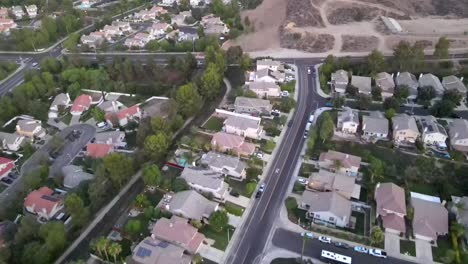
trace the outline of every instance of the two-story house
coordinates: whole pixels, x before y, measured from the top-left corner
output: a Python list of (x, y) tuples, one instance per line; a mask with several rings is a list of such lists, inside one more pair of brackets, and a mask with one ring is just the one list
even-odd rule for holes
[(375, 188), (375, 192), (374, 196), (377, 204), (376, 209), (376, 215), (381, 218), (383, 227), (384, 227), (386, 232), (390, 232), (396, 234), (405, 233), (406, 229), (405, 221), (404, 217), (406, 216), (406, 208), (405, 193), (404, 189), (392, 183), (378, 183)]
[(59, 112), (61, 107), (63, 111), (64, 110), (69, 106), (71, 101), (69, 96), (68, 93), (61, 93), (57, 95), (56, 95), (49, 108), (48, 118), (58, 118)]
[(38, 9), (36, 5), (28, 5), (30, 6), (25, 6), (26, 11), (29, 17), (30, 18), (34, 18), (38, 15), (37, 14)]
[(341, 94), (345, 94), (347, 87), (349, 83), (349, 79), (348, 72), (345, 71), (341, 69), (331, 74), (331, 83), (334, 89), (335, 93)]
[(167, 24), (169, 23), (161, 22), (156, 22), (152, 24), (152, 25), (149, 29), (149, 34), (153, 35), (154, 37), (159, 39), (160, 38), (164, 37), (164, 36), (169, 29), (172, 29), (171, 25)]
[(141, 119), (141, 115), (142, 115), (140, 107), (137, 105), (133, 105), (133, 106), (126, 108), (123, 109), (115, 113), (108, 113), (104, 116), (108, 124), (112, 126), (119, 126), (123, 127), (127, 125), (130, 121), (138, 121)]
[(47, 187), (42, 187), (37, 190), (35, 190), (28, 194), (24, 201), (24, 207), (26, 211), (37, 216), (39, 222), (44, 222), (48, 221), (52, 219), (62, 211), (64, 207), (64, 200), (62, 195), (56, 193), (51, 189)]
[(348, 107), (343, 107), (343, 111), (339, 112), (337, 119), (337, 130), (343, 133), (348, 134), (356, 134), (357, 130), (359, 126), (359, 116), (357, 112), (352, 109)]
[(421, 128), (421, 138), (424, 143), (429, 146), (434, 145), (440, 148), (444, 149), (447, 147), (446, 142), (448, 135), (443, 126), (439, 124), (434, 116), (421, 116), (417, 118)]
[(324, 152), (320, 154), (319, 161), (319, 165), (320, 167), (331, 171), (340, 173), (345, 174), (351, 176), (357, 176), (360, 167), (361, 159), (360, 157), (340, 152), (329, 150), (328, 152)]
[(393, 134), (393, 139), (396, 144), (414, 144), (419, 136), (419, 131), (414, 117), (404, 114), (400, 114), (392, 118)]
[(161, 200), (158, 207), (162, 209), (170, 212), (174, 215), (183, 217), (187, 219), (201, 221), (209, 219), (210, 215), (214, 212), (218, 210), (219, 204), (215, 202), (209, 200), (199, 193), (194, 190), (186, 190), (170, 195), (166, 195), (165, 199)]
[(163, 264), (167, 263), (188, 264), (192, 263), (192, 258), (189, 254), (185, 254), (185, 249), (181, 247), (175, 245), (152, 237), (148, 237), (143, 240), (133, 249), (131, 263), (138, 264)]
[(210, 169), (195, 167), (186, 167), (183, 171), (180, 177), (185, 179), (190, 188), (199, 192), (212, 195), (215, 200), (222, 202), (224, 201), (227, 194), (229, 185), (224, 182), (224, 177), (222, 173), (214, 171)]
[(445, 90), (438, 77), (430, 73), (426, 73), (428, 74), (421, 74), (418, 81), (419, 82), (419, 86), (420, 88), (425, 87), (431, 87), (435, 90), (436, 96), (436, 98), (441, 98)]
[(224, 122), (223, 131), (240, 136), (255, 139), (259, 139), (264, 128), (260, 124), (261, 118), (245, 115), (240, 114), (236, 114), (228, 117)]
[(365, 114), (362, 118), (362, 137), (367, 140), (374, 141), (382, 139), (388, 139), (389, 124), (388, 119), (383, 116), (381, 112), (376, 111), (370, 113), (367, 117)]
[(2, 157), (0, 157), (0, 179), (7, 176), (11, 171), (14, 167), (14, 161), (10, 159)]
[(25, 141), (25, 137), (20, 135), (16, 133), (12, 133), (0, 132), (0, 149), (12, 151), (18, 151), (21, 147)]
[(467, 89), (464, 83), (463, 82), (463, 77), (459, 78), (453, 75), (448, 76), (444, 77), (443, 76), (442, 83), (443, 87), (447, 90), (455, 90), (457, 91), (465, 97), (466, 93), (467, 93)]
[(16, 128), (16, 132), (18, 135), (26, 137), (31, 139), (38, 138), (42, 138), (46, 135), (46, 131), (42, 126), (42, 122), (39, 120), (26, 120), (22, 119), (17, 122)]
[(281, 93), (281, 88), (276, 83), (272, 82), (264, 82), (256, 81), (254, 82), (250, 82), (248, 85), (248, 89), (254, 92), (259, 98), (263, 98), (280, 97)]
[(455, 119), (450, 122), (449, 127), (449, 134), (451, 147), (456, 150), (460, 151), (464, 153), (468, 153), (468, 121), (464, 119)]
[(260, 99), (256, 98), (243, 97), (239, 96), (240, 97), (236, 97), (234, 104), (235, 112), (238, 113), (245, 113), (258, 116), (261, 115), (268, 115), (270, 114), (272, 110), (272, 106), (269, 100)]
[(245, 179), (246, 175), (246, 168), (247, 166), (245, 162), (241, 161), (239, 157), (232, 156), (212, 151), (202, 155), (200, 162), (203, 165), (208, 167), (214, 171), (222, 173), (234, 179), (241, 180)]
[(398, 72), (395, 78), (395, 83), (397, 87), (407, 87), (409, 90), (409, 94), (408, 99), (410, 99), (414, 100), (417, 98), (418, 92), (419, 83), (417, 79), (414, 74), (407, 72)]
[(355, 177), (351, 177), (343, 174), (335, 173), (322, 169), (319, 170), (321, 171), (312, 173), (308, 180), (306, 187), (307, 190), (322, 192), (335, 192), (347, 199), (359, 199), (361, 186), (355, 183), (356, 179)]
[(260, 59), (262, 60), (257, 60), (256, 65), (256, 70), (268, 69), (274, 71), (284, 71), (284, 66), (281, 62), (272, 60), (273, 59)]
[(352, 86), (358, 89), (359, 94), (367, 95), (371, 95), (372, 88), (371, 87), (371, 78), (369, 77), (361, 76), (357, 76), (353, 75), (351, 79), (351, 86)]
[(231, 151), (236, 154), (243, 156), (250, 156), (254, 153), (256, 146), (253, 144), (245, 141), (245, 138), (237, 135), (221, 132), (217, 132), (219, 133), (214, 134), (211, 141), (211, 145), (213, 148), (213, 150), (224, 152)]
[(411, 199), (411, 205), (414, 210), (413, 223), (413, 232), (417, 240), (418, 239), (428, 241), (436, 241), (438, 237), (448, 234), (448, 222), (449, 220), (448, 211), (441, 202), (440, 197), (431, 196), (413, 192), (410, 193)]
[(81, 115), (84, 111), (88, 110), (91, 104), (92, 100), (91, 96), (90, 95), (82, 94), (75, 99), (72, 106), (70, 110), (70, 113), (73, 115)]
[(351, 217), (351, 202), (347, 199), (335, 192), (314, 192), (305, 190), (303, 193), (299, 202), (299, 208), (307, 211), (306, 216), (308, 218), (315, 222), (323, 224), (345, 228), (349, 226), (349, 221)]
[(393, 96), (395, 88), (395, 82), (394, 84), (393, 74), (390, 74), (386, 72), (381, 72), (376, 75), (375, 80), (376, 86), (380, 88), (381, 90), (381, 94), (384, 99)]

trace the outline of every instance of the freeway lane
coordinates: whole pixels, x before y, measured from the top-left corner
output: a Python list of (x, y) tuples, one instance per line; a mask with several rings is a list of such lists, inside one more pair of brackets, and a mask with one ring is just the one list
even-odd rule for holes
[(277, 217), (285, 195), (299, 156), (303, 142), (303, 134), (307, 120), (312, 109), (312, 105), (309, 100), (312, 94), (310, 89), (307, 89), (307, 79), (306, 66), (299, 67), (298, 73), (299, 75), (298, 83), (299, 87), (299, 92), (297, 109), (293, 118), (293, 126), (287, 130), (284, 138), (280, 145), (276, 156), (270, 169), (266, 177), (266, 186), (265, 191), (261, 198), (255, 202), (246, 220), (245, 225), (240, 231), (238, 243), (234, 244), (232, 249), (226, 259), (226, 263), (233, 264), (253, 263), (259, 260), (262, 254), (275, 219)]
[[(334, 245), (326, 244), (320, 242), (315, 238), (307, 241), (304, 252), (304, 256), (317, 259), (320, 259), (321, 251), (322, 249), (334, 252), (340, 254), (348, 256), (352, 258), (352, 263), (367, 264), (380, 264), (384, 263), (399, 264), (409, 264), (413, 262), (410, 262), (390, 257), (386, 259), (382, 259), (374, 257), (370, 255), (356, 252), (351, 249), (346, 249), (335, 247)], [(272, 243), (276, 246), (296, 253), (301, 254), (302, 244), (302, 238), (299, 233), (292, 232), (284, 229), (277, 229), (272, 239)]]

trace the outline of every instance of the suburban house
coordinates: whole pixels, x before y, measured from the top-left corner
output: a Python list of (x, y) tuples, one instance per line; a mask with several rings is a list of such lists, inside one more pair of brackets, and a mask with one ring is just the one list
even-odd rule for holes
[(73, 115), (81, 115), (84, 111), (88, 110), (91, 104), (92, 100), (91, 96), (90, 95), (82, 94), (75, 99), (72, 106), (70, 110), (70, 113)]
[(156, 22), (152, 24), (152, 25), (149, 29), (149, 33), (157, 38), (161, 38), (162, 37), (166, 34), (167, 30), (172, 29), (171, 25), (167, 24), (169, 23), (161, 22)]
[(357, 112), (352, 109), (348, 107), (343, 107), (343, 111), (339, 112), (337, 119), (337, 130), (346, 134), (355, 134), (357, 131), (359, 124), (359, 117), (358, 112)]
[(388, 119), (383, 116), (381, 112), (375, 111), (370, 113), (367, 117), (365, 114), (362, 118), (362, 137), (368, 140), (372, 141), (376, 140), (385, 139), (388, 137), (389, 125)]
[(111, 112), (118, 112), (119, 109), (125, 107), (121, 102), (114, 100), (105, 100), (107, 101), (102, 101), (101, 103), (97, 105), (97, 107), (106, 113)]
[(246, 168), (247, 166), (245, 162), (241, 161), (239, 157), (232, 156), (212, 151), (202, 155), (200, 162), (203, 165), (208, 167), (214, 171), (224, 174), (235, 179), (241, 180), (245, 179), (246, 175)]
[(272, 82), (262, 82), (257, 81), (253, 82), (248, 83), (248, 89), (254, 92), (257, 96), (257, 97), (261, 98), (280, 97), (281, 93), (281, 88), (276, 83)]
[(395, 78), (395, 83), (397, 87), (401, 87), (406, 86), (409, 90), (409, 94), (408, 98), (414, 100), (417, 98), (419, 84), (417, 79), (415, 75), (411, 73), (407, 72), (398, 72)]
[(468, 198), (467, 196), (459, 197), (455, 196), (451, 196), (452, 204), (450, 210), (456, 217), (456, 221), (465, 228), (465, 238), (468, 238), (468, 231), (467, 233), (468, 227)]
[(114, 151), (113, 146), (108, 144), (89, 143), (89, 144), (86, 145), (86, 156), (90, 157), (94, 159), (102, 158), (111, 153)]
[(157, 16), (159, 16), (167, 13), (168, 11), (162, 7), (158, 6), (153, 6), (151, 9), (147, 10), (142, 10), (134, 14), (134, 19), (137, 20), (146, 21), (151, 20), (155, 20)]
[(307, 190), (305, 190), (302, 195), (299, 204), (299, 208), (307, 211), (306, 216), (308, 218), (315, 222), (322, 223), (343, 228), (348, 227), (351, 216), (351, 202), (347, 199), (335, 192), (314, 192)]
[(228, 192), (229, 185), (224, 182), (224, 177), (222, 173), (216, 172), (210, 169), (201, 168), (197, 167), (186, 167), (181, 174), (181, 178), (185, 179), (190, 188), (202, 193), (207, 193), (212, 195), (214, 199), (223, 202)]
[(28, 194), (24, 201), (24, 207), (26, 211), (32, 214), (37, 215), (38, 221), (45, 222), (50, 220), (60, 212), (61, 212), (64, 207), (63, 200), (64, 202), (63, 196), (57, 194), (51, 189), (47, 187), (42, 187), (37, 190), (35, 190)]
[(447, 90), (455, 90), (462, 94), (465, 98), (466, 92), (467, 94), (467, 89), (463, 82), (463, 77), (459, 78), (453, 75), (451, 75), (449, 76), (443, 77), (442, 82), (443, 87)]
[(245, 138), (240, 136), (226, 133), (222, 132), (217, 132), (219, 133), (214, 134), (211, 141), (211, 144), (214, 150), (218, 150), (222, 152), (231, 151), (242, 156), (250, 156), (254, 153), (255, 149), (255, 145), (251, 143), (245, 142)]
[(426, 73), (428, 74), (421, 74), (419, 78), (419, 86), (420, 88), (425, 87), (429, 87), (427, 86), (433, 87), (436, 93), (436, 97), (442, 97), (443, 93), (444, 93), (444, 89), (438, 77), (430, 73)]
[(274, 71), (264, 68), (266, 69), (263, 69), (256, 71), (255, 77), (255, 81), (258, 82), (274, 82), (272, 83), (279, 82), (284, 82), (285, 78), (285, 73), (280, 71)]
[(198, 34), (192, 32), (188, 32), (190, 31), (185, 29), (187, 28), (180, 28), (176, 31), (178, 31), (178, 36), (177, 41), (179, 42), (190, 41), (194, 41), (198, 39), (200, 39), (199, 38)]
[(191, 264), (191, 256), (184, 253), (185, 249), (181, 247), (172, 244), (152, 237), (147, 237), (142, 241), (133, 249), (132, 256), (132, 263), (139, 264), (164, 264), (168, 263), (187, 264)]
[(64, 110), (65, 108), (69, 106), (71, 101), (69, 96), (68, 93), (61, 93), (56, 96), (55, 97), (50, 106), (49, 109), (48, 117), (51, 118), (58, 118), (59, 112), (60, 110)]
[(449, 127), (450, 144), (453, 149), (466, 153), (468, 152), (468, 121), (464, 119), (455, 119), (450, 122)]
[(136, 47), (140, 48), (144, 48), (146, 44), (150, 41), (155, 39), (155, 36), (145, 33), (139, 32), (141, 33), (138, 33), (131, 38), (127, 38), (123, 44), (129, 48)]
[(375, 80), (376, 86), (382, 89), (381, 94), (383, 98), (385, 98), (392, 97), (394, 93), (395, 87), (394, 79), (393, 78), (393, 74), (390, 74), (386, 72), (381, 72), (376, 75)]
[(165, 218), (161, 218), (154, 224), (151, 237), (154, 239), (159, 239), (173, 244), (178, 246), (182, 248), (191, 254), (196, 254), (199, 250), (202, 244), (205, 239), (204, 235), (198, 232), (198, 230), (194, 227), (185, 219), (174, 215), (169, 219)]
[(63, 182), (63, 186), (67, 188), (72, 189), (78, 187), (80, 183), (84, 181), (93, 179), (94, 175), (91, 174), (83, 171), (82, 167), (74, 165), (68, 165), (63, 167), (62, 168)]
[(308, 180), (306, 187), (309, 190), (321, 192), (335, 192), (340, 195), (347, 199), (359, 199), (361, 186), (355, 183), (356, 178), (341, 174), (335, 173), (322, 169), (318, 172), (312, 173)]
[(25, 137), (21, 136), (16, 133), (12, 133), (0, 132), (0, 149), (12, 151), (18, 151), (21, 147), (24, 142)]
[(272, 106), (269, 100), (260, 99), (256, 98), (243, 97), (239, 96), (240, 97), (236, 97), (234, 104), (235, 112), (238, 113), (246, 113), (256, 115), (268, 115), (270, 114), (272, 110)]
[(13, 169), (15, 165), (13, 160), (7, 158), (1, 157), (0, 158), (0, 179), (7, 176), (11, 171)]
[(351, 86), (358, 88), (359, 93), (362, 94), (367, 95), (371, 95), (371, 79), (370, 77), (358, 76), (353, 75), (351, 79)]
[(22, 119), (17, 122), (16, 129), (16, 133), (22, 136), (33, 139), (36, 138), (42, 138), (46, 135), (46, 131), (42, 126), (42, 122), (39, 120), (26, 120)]
[(214, 14), (210, 14), (203, 17), (202, 17), (201, 21), (201, 25), (202, 25), (204, 29), (204, 33), (207, 35), (220, 35), (229, 33), (229, 29), (226, 25), (219, 17), (212, 15)]
[(1, 19), (8, 18), (9, 18), (9, 13), (8, 8), (2, 7), (0, 7), (0, 17)]
[(109, 25), (105, 25), (103, 29), (102, 30), (106, 36), (106, 38), (111, 39), (111, 38), (123, 35), (123, 33), (118, 26)]
[(159, 207), (170, 212), (174, 215), (180, 216), (187, 219), (192, 220), (202, 221), (208, 219), (212, 213), (218, 210), (219, 204), (215, 202), (209, 200), (202, 195), (197, 192), (193, 190), (187, 190), (176, 193), (172, 195), (166, 195), (166, 199), (161, 200)]
[(13, 6), (12, 8), (12, 12), (15, 18), (18, 19), (22, 19), (24, 15), (24, 12), (22, 7), (20, 6)]
[(128, 144), (125, 141), (125, 133), (122, 131), (107, 131), (109, 132), (104, 132), (96, 133), (95, 136), (95, 143), (112, 145), (115, 147), (124, 147)]
[(274, 71), (284, 71), (284, 66), (280, 63), (282, 62), (271, 60), (273, 59), (264, 59), (260, 60), (257, 60), (256, 63), (256, 70), (268, 69)]
[(244, 137), (255, 139), (259, 139), (264, 128), (260, 124), (262, 119), (258, 117), (254, 117), (246, 115), (237, 114), (230, 116), (224, 121), (224, 125), (223, 130), (227, 133), (235, 134)]
[(139, 106), (137, 105), (133, 105), (133, 106), (126, 108), (125, 108), (121, 110), (116, 113), (107, 113), (105, 116), (106, 121), (111, 125), (114, 126), (121, 126), (121, 127), (125, 126), (131, 121), (138, 121), (141, 117), (141, 111)]
[(37, 12), (38, 10), (37, 6), (33, 4), (34, 5), (25, 6), (26, 11), (29, 17), (31, 18), (35, 18), (37, 16)]
[(324, 152), (320, 154), (319, 161), (319, 165), (320, 167), (331, 171), (340, 173), (345, 174), (351, 176), (357, 176), (361, 161), (360, 157), (344, 153), (331, 150), (328, 150), (328, 152)]
[(171, 25), (177, 24), (175, 25), (181, 26), (186, 25), (185, 20), (186, 18), (191, 17), (192, 17), (191, 11), (183, 11), (176, 15), (171, 18)]
[(349, 83), (349, 79), (348, 72), (344, 70), (341, 69), (331, 74), (331, 85), (333, 86), (335, 93), (344, 94), (346, 91), (347, 87)]
[(0, 18), (0, 33), (3, 33), (7, 34), (11, 31), (9, 30), (17, 27), (17, 24), (12, 20), (14, 19), (6, 18)]
[(393, 138), (394, 142), (398, 144), (403, 143), (407, 143), (414, 144), (419, 136), (419, 131), (414, 117), (404, 114), (400, 114), (392, 118), (393, 134)]
[(118, 27), (121, 32), (129, 32), (133, 29), (132, 28), (129, 22), (123, 21), (113, 21), (112, 24), (112, 26), (114, 26)]
[(162, 264), (167, 263), (190, 264), (191, 262), (191, 256), (184, 254), (184, 249), (180, 247), (174, 245), (160, 240), (147, 237), (136, 246), (133, 251), (132, 259), (132, 263), (139, 264)]
[(84, 35), (81, 36), (80, 41), (83, 45), (87, 45), (88, 47), (92, 49), (96, 49), (98, 47), (103, 43), (104, 39), (104, 34), (99, 34), (100, 32), (96, 34)]
[(411, 204), (414, 209), (413, 224), (413, 231), (416, 239), (419, 239), (429, 241), (436, 241), (439, 236), (448, 234), (448, 211), (441, 202), (439, 197), (437, 197), (411, 192)]
[(446, 142), (448, 136), (443, 126), (439, 124), (434, 116), (421, 116), (417, 118), (421, 128), (421, 137), (423, 142), (427, 145), (434, 145), (440, 148), (444, 149), (447, 147)]
[(376, 215), (381, 218), (383, 226), (386, 232), (389, 232), (397, 234), (404, 233), (406, 232), (406, 227), (405, 223), (406, 209), (405, 193), (404, 189), (392, 183), (377, 183), (374, 196), (376, 201)]

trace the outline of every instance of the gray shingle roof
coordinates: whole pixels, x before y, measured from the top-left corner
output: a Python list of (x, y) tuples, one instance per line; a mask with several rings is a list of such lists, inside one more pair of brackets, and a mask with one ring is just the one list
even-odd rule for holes
[(371, 116), (363, 116), (363, 131), (366, 132), (377, 133), (384, 134), (388, 134), (389, 127), (389, 123), (387, 119), (385, 117)]
[(173, 211), (177, 210), (183, 212), (184, 217), (192, 219), (201, 220), (205, 217), (209, 217), (211, 214), (217, 208), (218, 204), (209, 200), (202, 195), (193, 190), (189, 190), (175, 193), (169, 203), (169, 210), (173, 212)]
[(276, 89), (280, 90), (280, 87), (276, 84), (272, 82), (253, 82), (249, 83), (249, 89), (252, 90), (257, 90), (266, 91), (270, 89)]
[(395, 130), (402, 130), (409, 129), (415, 131), (419, 133), (416, 122), (414, 118), (414, 117), (405, 114), (401, 114), (392, 118), (393, 128)]
[(422, 131), (426, 133), (426, 134), (435, 133), (439, 133), (444, 135), (447, 136), (447, 132), (445, 130), (437, 121), (435, 117), (431, 116), (421, 116), (418, 120), (421, 125), (422, 129)]
[[(4, 140), (6, 144), (14, 144), (19, 136), (20, 138), (21, 136), (15, 133), (12, 133), (0, 132), (0, 141), (2, 141)], [(0, 146), (1, 148), (1, 144)]]
[(95, 133), (95, 139), (96, 143), (102, 143), (107, 144), (109, 139), (111, 140), (113, 144), (118, 143), (120, 138), (126, 134), (122, 131), (111, 131), (107, 132)]
[(457, 77), (453, 75), (449, 76), (443, 77), (442, 84), (447, 90), (456, 90), (465, 95), (467, 91), (467, 89), (463, 82)]
[(181, 177), (183, 178), (188, 182), (206, 187), (215, 190), (222, 187), (224, 179), (221, 173), (215, 172), (210, 169), (199, 168), (195, 167), (187, 167), (182, 171)]
[(256, 108), (271, 108), (271, 104), (269, 100), (260, 99), (256, 98), (240, 97), (236, 97), (236, 99), (234, 105), (237, 106), (247, 107)]
[(224, 121), (224, 125), (229, 126), (235, 127), (242, 130), (245, 130), (249, 128), (258, 129), (260, 125), (260, 121), (252, 119), (247, 117), (237, 116), (230, 116)]
[(371, 91), (371, 79), (370, 77), (358, 76), (353, 75), (352, 77), (351, 84), (353, 86), (357, 88), (358, 88), (360, 93), (370, 93)]
[(438, 95), (442, 95), (444, 91), (444, 89), (439, 79), (439, 78), (432, 74), (428, 73), (423, 75), (419, 78), (419, 87), (422, 87), (429, 86), (433, 87)]
[(234, 169), (236, 172), (241, 173), (246, 167), (246, 163), (242, 161), (237, 157), (232, 156), (215, 152), (213, 151), (207, 152), (209, 153), (204, 154), (201, 160), (201, 163), (210, 166), (218, 168), (222, 168), (227, 167)]
[(62, 168), (62, 172), (64, 177), (63, 185), (68, 188), (74, 188), (78, 186), (82, 181), (89, 180), (94, 178), (94, 175), (84, 172), (81, 167), (73, 165), (69, 165)]
[(407, 72), (403, 72), (396, 75), (395, 82), (397, 86), (406, 86), (410, 88), (410, 93), (413, 94), (417, 94), (417, 89), (419, 86), (419, 84), (414, 74)]
[(377, 86), (379, 86), (382, 90), (382, 92), (392, 93), (393, 95), (394, 91), (395, 85), (393, 78), (393, 76), (386, 72), (380, 72), (382, 73), (378, 73), (375, 79)]
[(302, 195), (301, 202), (309, 205), (309, 212), (330, 212), (344, 220), (344, 219), (349, 220), (351, 215), (351, 202), (345, 198), (335, 192), (314, 192), (306, 190)]

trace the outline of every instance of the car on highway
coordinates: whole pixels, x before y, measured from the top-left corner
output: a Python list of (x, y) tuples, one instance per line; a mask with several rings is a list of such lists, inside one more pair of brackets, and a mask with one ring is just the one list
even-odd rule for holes
[(262, 192), (261, 191), (257, 191), (256, 196), (255, 194), (255, 198), (260, 198), (262, 194)]
[(304, 134), (303, 138), (306, 139), (308, 136), (308, 131), (305, 131)]
[(344, 249), (348, 249), (351, 247), (347, 244), (342, 242), (336, 242), (333, 244), (337, 247), (344, 248)]
[(18, 173), (14, 172), (10, 172), (8, 175), (9, 178), (13, 179), (17, 179), (18, 177)]
[(354, 249), (354, 251), (367, 254), (368, 253), (368, 249), (364, 247), (360, 246), (355, 246)]
[(305, 237), (309, 239), (313, 239), (314, 236), (313, 235), (311, 232), (302, 232), (301, 235), (303, 237)]
[(319, 236), (318, 239), (320, 242), (324, 243), (331, 244), (331, 238), (323, 236)]
[(376, 257), (383, 258), (387, 258), (387, 253), (385, 251), (376, 249), (369, 249), (369, 254)]

